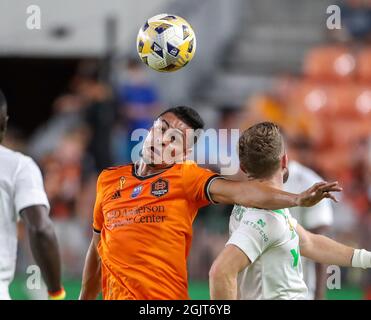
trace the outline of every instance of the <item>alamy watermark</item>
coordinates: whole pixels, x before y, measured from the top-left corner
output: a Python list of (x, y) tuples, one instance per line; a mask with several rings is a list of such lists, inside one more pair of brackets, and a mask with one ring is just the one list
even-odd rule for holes
[[(27, 29), (32, 30), (41, 30), (41, 9), (39, 5), (32, 4), (27, 7), (26, 10), (27, 17), (26, 21), (26, 25)], [(327, 17), (326, 24), (327, 28), (331, 30), (337, 29), (341, 29), (341, 8), (337, 5), (329, 5), (326, 9), (326, 14), (330, 15)]]
[(337, 5), (331, 5), (327, 7), (326, 12), (329, 16), (327, 17), (326, 24), (327, 28), (331, 30), (337, 29), (341, 29), (341, 10), (339, 6)]
[(340, 290), (341, 288), (341, 270), (339, 266), (335, 265), (329, 265), (326, 271), (329, 276), (327, 278), (326, 285), (329, 290)]
[(187, 160), (191, 160), (201, 165), (206, 165), (216, 167), (220, 169), (220, 173), (224, 175), (232, 175), (237, 173), (239, 169), (238, 150), (238, 142), (240, 135), (240, 129), (209, 129), (205, 130), (199, 129), (198, 130), (188, 129), (184, 133), (177, 129), (169, 129), (164, 132), (157, 129), (155, 124), (153, 129), (149, 131), (145, 129), (137, 129), (132, 132), (130, 141), (138, 143), (131, 149), (131, 160), (134, 162), (141, 157), (145, 162), (153, 164), (168, 164), (179, 163)]
[(28, 274), (26, 285), (27, 289), (32, 290), (39, 290), (41, 289), (42, 279), (41, 272), (40, 268), (36, 265), (29, 265), (26, 270), (26, 274)]
[(37, 5), (31, 5), (26, 8), (27, 19), (26, 17), (26, 25), (27, 29), (32, 30), (40, 30), (41, 28), (41, 8)]

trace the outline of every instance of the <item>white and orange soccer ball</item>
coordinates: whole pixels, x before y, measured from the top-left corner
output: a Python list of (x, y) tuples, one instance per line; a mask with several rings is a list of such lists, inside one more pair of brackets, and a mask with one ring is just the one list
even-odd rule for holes
[(137, 51), (142, 61), (154, 70), (162, 72), (172, 72), (178, 70), (183, 67), (191, 61), (195, 53), (196, 47), (196, 39), (195, 34), (190, 24), (184, 19), (178, 16), (169, 14), (159, 14), (147, 20), (145, 24), (140, 28), (137, 38)]

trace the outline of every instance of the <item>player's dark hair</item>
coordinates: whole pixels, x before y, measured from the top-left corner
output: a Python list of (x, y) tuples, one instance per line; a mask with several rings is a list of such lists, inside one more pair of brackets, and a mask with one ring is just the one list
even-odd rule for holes
[(166, 110), (159, 115), (159, 117), (167, 113), (173, 113), (176, 117), (182, 121), (190, 127), (195, 130), (204, 128), (204, 122), (203, 120), (197, 111), (190, 107), (184, 106), (176, 106), (178, 107), (173, 107)]
[(263, 122), (252, 126), (243, 132), (239, 139), (239, 156), (241, 168), (244, 171), (252, 178), (270, 178), (279, 168), (284, 149), (284, 144), (282, 135), (278, 126), (271, 122)]
[(204, 122), (203, 120), (197, 111), (192, 108), (185, 106), (176, 106), (178, 107), (173, 107), (166, 110), (159, 115), (159, 117), (167, 113), (173, 113), (176, 117), (182, 121), (195, 131), (195, 133), (193, 143), (197, 143), (198, 139), (201, 134), (201, 132), (200, 132), (204, 127)]

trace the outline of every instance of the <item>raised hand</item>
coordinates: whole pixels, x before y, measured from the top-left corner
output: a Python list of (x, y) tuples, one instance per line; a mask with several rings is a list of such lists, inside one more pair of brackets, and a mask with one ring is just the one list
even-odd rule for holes
[(335, 182), (320, 182), (315, 184), (311, 187), (305, 191), (299, 194), (297, 202), (298, 206), (307, 207), (313, 206), (325, 198), (329, 198), (336, 202), (338, 202), (332, 192), (339, 192), (343, 189), (339, 186), (337, 181)]

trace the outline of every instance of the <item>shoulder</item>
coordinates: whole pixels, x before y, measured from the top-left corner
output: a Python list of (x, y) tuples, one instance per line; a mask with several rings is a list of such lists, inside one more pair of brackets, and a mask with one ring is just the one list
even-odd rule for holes
[(123, 165), (108, 167), (104, 169), (103, 169), (99, 175), (98, 179), (103, 179), (109, 177), (121, 175), (131, 175), (132, 173), (133, 168), (133, 164), (131, 163)]
[(16, 175), (20, 173), (24, 172), (31, 176), (35, 174), (40, 174), (40, 170), (38, 166), (34, 160), (30, 157), (20, 152), (17, 152), (7, 148), (0, 146), (0, 162), (2, 166), (6, 167), (9, 173)]
[(275, 211), (259, 209), (242, 207), (243, 212), (243, 216), (242, 221), (248, 221), (256, 224), (266, 231), (267, 233), (274, 234), (282, 234), (286, 227), (286, 221), (284, 213), (275, 212)]
[(178, 166), (184, 169), (200, 168), (197, 163), (191, 160), (187, 160), (181, 163), (176, 164), (175, 166)]
[(133, 164), (128, 164), (126, 165), (122, 165), (118, 166), (108, 167), (107, 168), (102, 170), (99, 175), (98, 175), (96, 184), (98, 189), (100, 190), (107, 188), (111, 188), (112, 184), (117, 185), (117, 184), (124, 185), (126, 181), (132, 178), (133, 178)]
[(130, 168), (133, 166), (133, 163), (131, 163), (122, 165), (108, 167), (104, 169), (103, 169), (102, 173), (104, 172), (113, 171), (117, 171), (121, 169)]
[(238, 234), (244, 234), (250, 238), (258, 239), (263, 240), (265, 245), (273, 244), (281, 240), (287, 229), (285, 217), (278, 214), (272, 211), (259, 209), (250, 208), (246, 208), (241, 206), (235, 206), (233, 211), (233, 215), (235, 220), (240, 221), (236, 229)]
[(19, 152), (14, 151), (10, 149), (0, 145), (0, 158), (2, 162), (7, 162), (7, 164), (18, 164), (23, 158), (27, 158), (28, 157)]
[(200, 173), (201, 172), (213, 174), (215, 174), (214, 172), (209, 169), (199, 166), (197, 163), (191, 160), (187, 160), (183, 162), (175, 165), (175, 166), (179, 166), (183, 172), (185, 172), (188, 174), (192, 174), (192, 173), (196, 175)]
[(31, 157), (21, 154), (19, 156), (19, 161), (21, 165), (27, 167), (31, 167), (31, 169), (34, 169), (39, 170), (39, 167), (36, 163)]
[(285, 213), (287, 217), (288, 221), (288, 222), (292, 227), (296, 228), (296, 227), (298, 223), (297, 219), (292, 216), (289, 209), (285, 209)]

